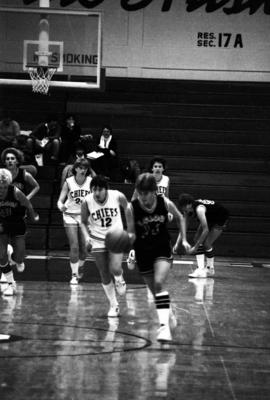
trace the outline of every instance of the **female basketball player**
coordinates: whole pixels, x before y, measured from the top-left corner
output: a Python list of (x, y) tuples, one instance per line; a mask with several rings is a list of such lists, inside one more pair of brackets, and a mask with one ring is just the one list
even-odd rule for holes
[[(36, 175), (36, 168), (33, 166), (28, 166), (26, 170), (26, 168), (20, 168), (23, 162), (23, 153), (19, 150), (15, 148), (7, 148), (2, 152), (1, 156), (1, 160), (5, 167), (7, 169), (11, 172), (12, 176), (12, 181), (13, 185), (19, 188), (26, 196), (28, 200), (32, 199), (35, 194), (39, 191), (40, 187), (38, 183), (31, 172), (31, 171)], [(26, 193), (28, 187), (30, 189), (29, 193)]]
[(166, 175), (164, 175), (166, 164), (165, 160), (159, 157), (154, 157), (150, 162), (150, 170), (153, 174), (156, 180), (157, 184), (157, 192), (158, 194), (162, 194), (169, 198), (169, 194), (170, 178)]
[[(121, 207), (125, 215), (127, 226), (127, 231), (130, 232), (131, 216), (128, 207), (128, 203), (125, 195), (117, 190), (110, 190), (106, 178), (100, 175), (96, 175), (91, 182), (91, 194), (86, 197), (82, 204), (82, 229), (84, 233), (85, 239), (88, 249), (92, 248), (92, 252), (101, 277), (102, 285), (110, 304), (110, 308), (108, 313), (108, 317), (118, 317), (120, 314), (119, 306), (116, 295), (116, 291), (120, 295), (124, 295), (126, 291), (126, 284), (123, 277), (122, 263), (123, 253), (113, 253), (108, 250), (105, 245), (105, 237), (109, 229), (114, 228), (123, 228), (123, 223), (121, 215)], [(131, 243), (134, 235), (130, 235)]]
[[(189, 217), (193, 216), (200, 222), (195, 235), (195, 244), (188, 251), (189, 254), (196, 254), (198, 267), (194, 272), (189, 275), (192, 278), (206, 278), (207, 274), (214, 275), (214, 253), (213, 244), (221, 234), (227, 223), (229, 217), (229, 213), (227, 209), (223, 207), (223, 205), (212, 200), (203, 199), (196, 200), (189, 194), (184, 193), (179, 196), (179, 209), (185, 216)], [(205, 268), (205, 255), (206, 257), (206, 270)]]
[(87, 157), (87, 155), (85, 151), (82, 147), (77, 147), (74, 154), (69, 162), (73, 162), (72, 163), (68, 163), (64, 168), (62, 172), (61, 179), (61, 188), (67, 178), (73, 175), (72, 171), (74, 162), (77, 160), (78, 160), (87, 159), (89, 161), (90, 176), (93, 177), (97, 174), (95, 172), (91, 167), (91, 162)]
[(4, 292), (4, 295), (13, 295), (16, 291), (16, 286), (13, 275), (12, 269), (8, 261), (7, 249), (9, 241), (12, 245), (14, 250), (13, 259), (19, 266), (17, 266), (18, 270), (24, 269), (25, 245), (25, 235), (26, 231), (25, 214), (21, 211), (26, 209), (32, 222), (36, 222), (40, 219), (35, 212), (31, 203), (23, 193), (19, 189), (12, 185), (12, 174), (6, 169), (0, 169), (0, 267), (1, 271), (5, 276), (8, 283), (8, 286)]
[(184, 247), (188, 249), (190, 247), (185, 238), (185, 220), (172, 201), (164, 196), (157, 194), (157, 183), (155, 177), (149, 173), (145, 173), (138, 176), (135, 187), (139, 198), (132, 201), (130, 206), (133, 217), (133, 227), (136, 237), (134, 244), (138, 269), (155, 298), (156, 307), (160, 324), (157, 340), (162, 341), (168, 341), (172, 340), (169, 321), (171, 319), (171, 325), (176, 325), (176, 321), (171, 310), (169, 293), (164, 287), (169, 272), (171, 268), (173, 259), (172, 254), (170, 237), (167, 226), (168, 218), (169, 213), (173, 214), (179, 228), (177, 240), (177, 244), (182, 243)]
[(86, 159), (76, 160), (73, 166), (72, 171), (73, 175), (67, 178), (64, 183), (57, 203), (58, 208), (63, 214), (64, 227), (68, 238), (70, 250), (70, 265), (72, 273), (70, 284), (77, 285), (82, 276), (79, 272), (79, 266), (81, 270), (86, 260), (86, 250), (84, 238), (81, 228), (81, 205), (83, 200), (90, 192), (90, 186), (91, 180), (88, 160)]
[[(159, 157), (154, 157), (150, 162), (150, 167), (149, 169), (153, 174), (155, 178), (157, 185), (157, 194), (161, 194), (169, 198), (169, 194), (170, 178), (166, 175), (163, 174), (165, 170), (166, 164), (165, 160)], [(135, 267), (136, 261), (136, 257), (134, 249), (132, 249), (129, 253), (127, 260), (127, 264), (129, 268), (129, 269), (133, 269)], [(132, 198), (132, 200), (134, 200), (139, 197), (135, 188)], [(173, 218), (173, 214), (169, 214), (169, 222), (171, 222)]]
[[(30, 165), (25, 168), (20, 168), (23, 162), (24, 158), (23, 153), (19, 150), (15, 148), (6, 148), (1, 154), (1, 160), (5, 167), (7, 169), (11, 172), (12, 176), (12, 184), (22, 191), (26, 196), (29, 201), (39, 190), (41, 188), (36, 180), (29, 171), (32, 171), (35, 175), (37, 171), (34, 165)], [(16, 265), (18, 272), (23, 272), (25, 267), (24, 263), (19, 263), (17, 259), (13, 260), (13, 248), (9, 243), (8, 248), (8, 253), (9, 263), (12, 265)], [(25, 209), (21, 209), (23, 216), (26, 211)], [(4, 275), (1, 278), (1, 282), (5, 280)], [(25, 193), (30, 189), (29, 194)]]

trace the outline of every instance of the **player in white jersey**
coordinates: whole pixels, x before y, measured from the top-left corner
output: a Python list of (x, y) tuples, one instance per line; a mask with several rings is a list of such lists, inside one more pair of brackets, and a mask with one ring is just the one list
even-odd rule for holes
[(170, 178), (166, 175), (163, 174), (165, 170), (166, 166), (166, 163), (164, 159), (158, 157), (154, 157), (150, 162), (150, 170), (153, 174), (156, 180), (157, 186), (157, 192), (158, 194), (162, 194), (167, 197), (169, 198), (169, 194)]
[[(162, 173), (165, 171), (166, 164), (165, 160), (159, 157), (156, 157), (152, 159), (151, 158), (149, 170), (154, 176), (157, 184), (157, 194), (161, 194), (169, 198), (169, 194), (170, 178)], [(135, 189), (133, 193), (131, 201), (135, 200), (138, 196), (136, 189)]]
[(70, 265), (72, 273), (70, 284), (74, 285), (78, 285), (78, 280), (82, 277), (82, 273), (79, 273), (79, 268), (82, 270), (87, 255), (85, 243), (81, 228), (81, 205), (83, 200), (90, 192), (90, 183), (92, 178), (89, 175), (90, 171), (89, 164), (87, 159), (82, 159), (75, 162), (73, 166), (73, 175), (66, 179), (63, 185), (57, 204), (58, 208), (63, 214), (63, 220), (66, 233), (68, 238), (70, 250)]
[(123, 254), (121, 253), (116, 254), (109, 251), (105, 245), (105, 237), (108, 230), (114, 227), (123, 227), (123, 223), (121, 215), (121, 207), (124, 212), (128, 231), (130, 231), (131, 219), (131, 215), (125, 195), (121, 192), (117, 190), (110, 190), (106, 179), (100, 175), (96, 175), (91, 182), (91, 193), (84, 200), (82, 204), (81, 215), (82, 228), (88, 249), (91, 249), (98, 269), (100, 274), (103, 288), (110, 304), (110, 309), (108, 313), (108, 317), (118, 317), (120, 313), (118, 301), (116, 296), (116, 292), (120, 295), (125, 294), (126, 286), (123, 276), (122, 264)]

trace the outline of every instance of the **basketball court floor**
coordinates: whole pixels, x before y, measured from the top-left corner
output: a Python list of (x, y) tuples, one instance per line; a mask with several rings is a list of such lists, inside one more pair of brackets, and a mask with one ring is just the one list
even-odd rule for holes
[[(270, 294), (269, 290), (270, 270), (270, 260), (221, 259), (216, 261), (216, 274), (214, 278), (202, 279), (189, 279), (188, 275), (194, 267), (193, 258), (175, 260), (167, 286), (170, 292), (173, 305), (179, 323), (173, 333), (173, 343), (162, 344), (156, 341), (158, 322), (152, 297), (148, 293), (136, 270), (129, 271), (124, 261), (125, 274), (128, 285), (126, 296), (120, 299), (121, 317), (108, 319), (106, 314), (109, 308), (92, 258), (87, 261), (84, 279), (80, 285), (73, 287), (69, 286), (69, 275), (68, 260), (66, 256), (27, 256), (27, 270), (17, 278), (18, 294), (13, 297), (0, 296), (0, 333), (10, 335), (10, 339), (0, 341), (0, 400), (58, 400), (93, 399), (98, 400), (143, 399), (174, 399), (265, 400), (270, 398)], [(5, 284), (1, 284), (2, 291)]]

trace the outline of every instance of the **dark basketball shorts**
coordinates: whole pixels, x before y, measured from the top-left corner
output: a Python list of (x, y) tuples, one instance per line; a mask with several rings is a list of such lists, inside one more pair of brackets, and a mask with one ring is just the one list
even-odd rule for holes
[(207, 219), (207, 222), (210, 230), (212, 228), (220, 229), (222, 230), (226, 228), (229, 218), (229, 214), (227, 210), (225, 209), (212, 219)]
[(135, 249), (136, 259), (137, 266), (140, 273), (142, 275), (152, 274), (154, 271), (154, 265), (157, 260), (161, 260), (162, 259), (167, 261), (167, 262), (172, 264), (173, 260), (172, 252), (170, 247), (168, 248), (159, 248), (152, 251), (146, 251), (142, 249)]
[(3, 230), (2, 234), (5, 234), (11, 236), (23, 236), (26, 232), (26, 224), (23, 218), (17, 218), (19, 219), (7, 220), (3, 221), (2, 224), (4, 230)]

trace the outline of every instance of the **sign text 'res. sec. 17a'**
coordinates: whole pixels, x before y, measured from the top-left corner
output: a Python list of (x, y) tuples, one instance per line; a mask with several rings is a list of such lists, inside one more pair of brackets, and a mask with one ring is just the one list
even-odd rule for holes
[[(250, 15), (255, 13), (261, 8), (265, 14), (270, 15), (270, 0), (186, 0), (186, 12), (193, 12), (202, 7), (204, 7), (206, 12), (211, 13), (221, 9), (226, 15), (238, 14), (248, 9)], [(153, 0), (119, 0), (122, 8), (127, 11), (137, 11), (145, 8), (152, 3)], [(78, 2), (83, 8), (92, 9), (102, 4), (104, 0), (60, 0), (60, 6), (65, 7)], [(175, 0), (163, 0), (161, 7), (161, 12), (166, 12), (170, 11), (172, 5)], [(31, 5), (39, 0), (23, 0), (24, 5)]]

